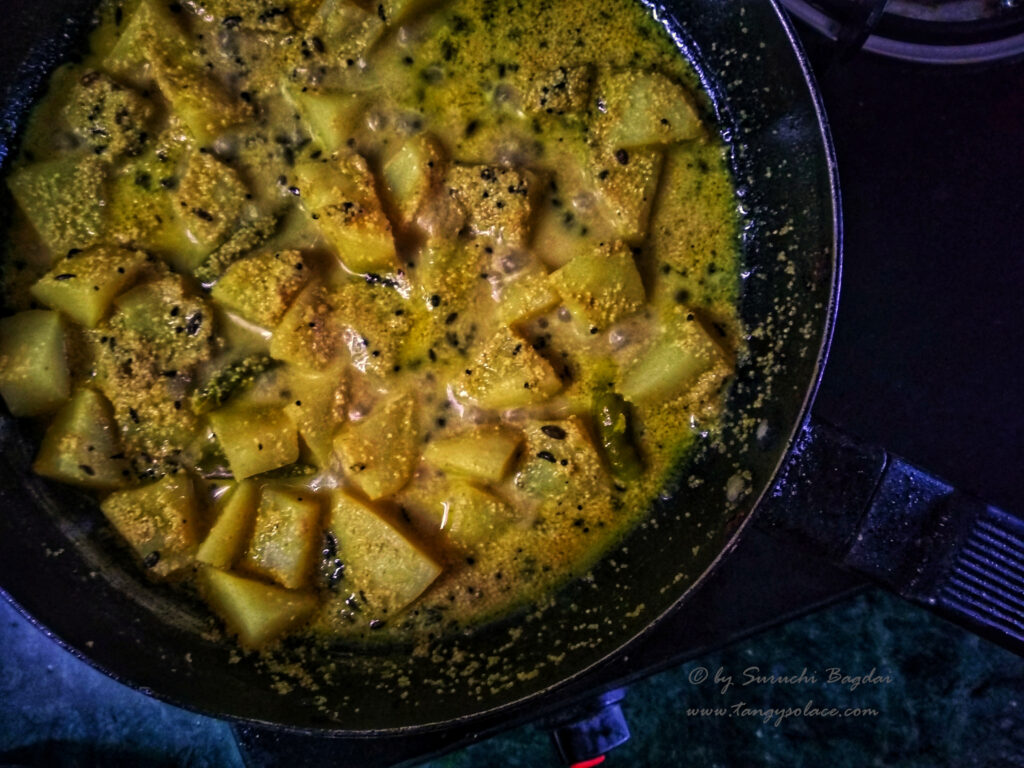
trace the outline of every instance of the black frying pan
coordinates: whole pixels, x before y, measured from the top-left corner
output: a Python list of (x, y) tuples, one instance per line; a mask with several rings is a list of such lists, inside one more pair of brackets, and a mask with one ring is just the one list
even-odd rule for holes
[[(774, 6), (715, 0), (680, 0), (663, 17), (704, 74), (718, 107), (721, 128), (735, 149), (734, 166), (749, 224), (744, 243), (747, 277), (742, 311), (749, 328), (770, 331), (752, 341), (752, 361), (741, 366), (732, 402), (727, 454), (710, 454), (701, 460), (702, 486), (678, 492), (652, 513), (658, 524), (642, 526), (587, 579), (569, 587), (547, 608), (438, 645), (433, 655), (333, 653), (303, 663), (318, 688), (294, 686), (284, 695), (273, 687), (274, 679), (250, 659), (229, 664), (230, 648), (202, 639), (211, 621), (205, 609), (143, 581), (88, 497), (29, 476), (33, 439), (8, 418), (0, 419), (0, 584), (22, 608), (74, 650), (118, 678), (179, 704), (215, 714), (305, 729), (367, 734), (442, 727), (542, 696), (615, 653), (679, 603), (704, 572), (730, 566), (726, 551), (763, 496), (760, 513), (788, 525), (803, 518), (806, 530), (842, 559), (850, 550), (834, 531), (850, 532), (867, 506), (887, 520), (877, 499), (890, 500), (898, 510), (901, 473), (878, 452), (864, 451), (821, 429), (801, 430), (824, 358), (838, 287), (838, 193), (830, 147), (817, 99), (790, 30)], [(76, 44), (75, 23), (59, 35), (66, 14), (81, 19), (79, 0), (53, 0), (42, 4), (17, 2), (6, 12), (14, 43), (33, 44), (35, 66), (18, 70), (2, 143), (9, 146), (26, 102), (53, 63)], [(847, 473), (827, 472), (836, 482), (810, 485), (805, 481), (836, 467), (854, 468), (857, 492), (836, 507), (835, 489), (849, 487)], [(726, 489), (739, 471), (748, 475), (739, 498), (729, 502)], [(2, 72), (9, 82), (22, 53), (8, 49)], [(785, 484), (769, 495), (777, 470), (792, 452)], [(841, 511), (830, 526), (816, 526), (823, 510)], [(933, 488), (922, 507), (947, 498), (947, 491)], [(764, 425), (752, 435), (740, 425)], [(884, 541), (901, 541), (883, 530)]]

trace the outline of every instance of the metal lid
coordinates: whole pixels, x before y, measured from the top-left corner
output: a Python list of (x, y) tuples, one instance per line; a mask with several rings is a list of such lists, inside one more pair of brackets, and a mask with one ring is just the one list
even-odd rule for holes
[(987, 62), (1024, 55), (1024, 0), (782, 0), (782, 4), (795, 16), (845, 47), (862, 49), (888, 57), (931, 64), (959, 64)]

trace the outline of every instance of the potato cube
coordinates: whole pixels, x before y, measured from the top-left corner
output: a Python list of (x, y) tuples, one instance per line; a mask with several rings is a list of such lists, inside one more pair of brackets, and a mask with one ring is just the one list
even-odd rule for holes
[(636, 312), (643, 306), (645, 298), (644, 287), (630, 248), (622, 242), (602, 245), (577, 253), (569, 263), (552, 273), (550, 279), (557, 289), (571, 312), (591, 328), (603, 329), (625, 316)]
[(219, 568), (230, 569), (240, 557), (251, 534), (255, 517), (258, 498), (258, 488), (255, 482), (247, 479), (236, 484), (227, 494), (226, 499), (219, 505), (220, 510), (216, 520), (197, 551), (196, 560)]
[(311, 576), (315, 554), (321, 533), (320, 517), (321, 513), (320, 503), (308, 490), (267, 486), (262, 489), (256, 514), (252, 537), (243, 562), (245, 567), (290, 589), (305, 587)]
[(310, 32), (318, 32), (325, 37), (324, 41), (329, 53), (340, 58), (356, 58), (365, 57), (377, 41), (385, 32), (383, 21), (377, 8), (351, 0), (324, 0), (316, 16), (309, 26)]
[(321, 148), (329, 154), (345, 150), (348, 141), (354, 134), (363, 112), (364, 94), (344, 92), (322, 92), (300, 87), (290, 83), (285, 83), (282, 90), (308, 126), (311, 134)]
[(593, 86), (593, 71), (589, 65), (567, 67), (563, 66), (537, 73), (531, 76), (526, 84), (523, 107), (528, 111), (539, 114), (559, 115), (580, 113), (586, 109)]
[(187, 168), (177, 190), (175, 208), (180, 222), (190, 240), (197, 244), (197, 257), (205, 256), (224, 241), (231, 233), (242, 215), (247, 189), (234, 170), (208, 153), (194, 152), (189, 158)]
[(384, 182), (403, 225), (408, 227), (415, 221), (417, 213), (426, 200), (436, 192), (444, 172), (444, 159), (441, 146), (437, 140), (426, 134), (419, 134), (406, 141), (398, 151), (384, 164), (383, 171)]
[(273, 328), (281, 319), (310, 276), (310, 271), (306, 266), (299, 251), (289, 250), (280, 252), (267, 251), (241, 259), (231, 264), (214, 286), (211, 293), (214, 299), (246, 320), (267, 328)]
[(487, 482), (500, 482), (506, 474), (520, 444), (520, 437), (509, 430), (495, 427), (480, 427), (460, 434), (435, 440), (427, 444), (423, 454), (426, 461), (442, 471), (471, 477)]
[(309, 93), (321, 88), (333, 91), (351, 91), (366, 88), (365, 79), (358, 76), (362, 71), (360, 65), (386, 30), (377, 7), (352, 0), (324, 0), (306, 27), (305, 35), (296, 37), (291, 54), (289, 77), (299, 88), (307, 88)]
[(346, 330), (352, 364), (359, 370), (382, 377), (392, 375), (401, 350), (406, 343), (412, 323), (408, 303), (397, 290), (391, 286), (362, 283), (347, 283), (334, 294), (334, 304), (337, 308), (337, 320)]
[(90, 388), (81, 388), (71, 398), (57, 413), (46, 432), (32, 469), (40, 475), (66, 483), (101, 490), (109, 490), (129, 485), (131, 474), (124, 457), (110, 405), (102, 395)]
[(253, 406), (245, 404), (232, 404), (209, 414), (210, 423), (227, 458), (234, 477), (239, 480), (294, 463), (299, 457), (298, 438), (295, 426), (282, 408)]
[(150, 573), (161, 578), (169, 576), (192, 565), (197, 543), (197, 521), (199, 506), (191, 478), (185, 473), (166, 476), (155, 483), (138, 488), (114, 492), (101, 503), (101, 509), (120, 534), (132, 547)]
[(470, 227), (475, 234), (492, 237), (510, 245), (525, 245), (529, 239), (529, 224), (532, 208), (531, 196), (537, 184), (529, 172), (489, 165), (454, 165), (449, 170), (445, 183), (445, 190), (462, 208)]
[(414, 484), (403, 490), (397, 500), (404, 514), (409, 515), (417, 529), (423, 531), (425, 536), (433, 538), (438, 534), (463, 549), (472, 551), (495, 540), (506, 529), (520, 521), (519, 513), (491, 489), (474, 484), (466, 478), (437, 476)]
[(523, 463), (514, 478), (514, 487), (528, 496), (545, 503), (561, 504), (563, 500), (571, 500), (572, 504), (586, 504), (588, 500), (604, 500), (610, 489), (610, 481), (589, 433), (577, 416), (563, 420), (530, 422), (525, 426), (526, 444)]
[(247, 119), (250, 113), (245, 102), (228, 93), (214, 80), (210, 78), (196, 62), (185, 62), (168, 57), (154, 61), (157, 81), (161, 91), (171, 103), (173, 109), (187, 125), (191, 134), (200, 145), (208, 146), (226, 129)]
[(395, 615), (420, 596), (441, 573), (441, 566), (414, 541), (380, 515), (374, 507), (365, 503), (343, 490), (337, 490), (332, 493), (331, 509), (327, 526), (337, 541), (339, 558), (346, 564), (345, 575), (347, 589), (362, 590), (371, 609), (371, 618)]
[(318, 283), (311, 283), (303, 290), (288, 309), (275, 329), (271, 338), (269, 350), (272, 357), (302, 367), (317, 370), (323, 370), (339, 360), (339, 356), (344, 355), (343, 330), (323, 287)]
[(112, 167), (112, 176), (108, 187), (107, 224), (105, 237), (112, 243), (128, 248), (158, 252), (173, 266), (182, 271), (189, 271), (196, 261), (198, 247), (189, 238), (176, 213), (177, 203), (175, 193), (169, 188), (177, 185), (192, 143), (183, 127), (172, 118), (166, 127), (147, 144), (146, 151)]
[(208, 146), (227, 128), (243, 121), (251, 116), (252, 110), (247, 103), (229, 93), (207, 73), (202, 61), (194, 52), (188, 39), (176, 34), (171, 40), (168, 33), (164, 32), (164, 39), (150, 50), (150, 63), (157, 83), (161, 92), (171, 104), (172, 111), (181, 118), (199, 145)]
[(69, 96), (64, 114), (69, 126), (94, 153), (112, 159), (119, 158), (123, 155), (136, 156), (140, 153), (150, 134), (150, 125), (155, 109), (151, 101), (133, 89), (120, 85), (99, 71), (88, 71), (78, 79)]
[(701, 132), (701, 123), (691, 102), (693, 98), (686, 90), (661, 73), (632, 70), (615, 71), (605, 70), (599, 75), (593, 96), (599, 105), (599, 115), (594, 126), (601, 143), (610, 150), (629, 149), (656, 144), (665, 144), (697, 138)]
[(233, 18), (232, 29), (262, 32), (290, 32), (297, 28), (304, 27), (322, 4), (322, 0), (291, 0), (285, 4), (278, 0), (203, 0), (199, 5), (205, 13), (214, 19)]
[(672, 399), (684, 394), (696, 385), (703, 376), (719, 380), (727, 376), (731, 368), (725, 360), (721, 349), (710, 337), (692, 313), (688, 313), (688, 319), (678, 316), (674, 322), (666, 322), (661, 332), (652, 343), (639, 352), (631, 352), (625, 360), (620, 361), (620, 371), (615, 389), (628, 401), (636, 405), (649, 404)]
[(507, 328), (503, 328), (480, 350), (466, 369), (453, 383), (453, 389), (456, 396), (484, 408), (497, 410), (520, 407), (544, 402), (561, 389), (561, 382), (550, 364), (526, 342)]
[(140, 87), (148, 87), (152, 84), (139, 74), (148, 72), (156, 82), (161, 92), (171, 104), (171, 111), (181, 117), (198, 143), (206, 146), (226, 128), (243, 120), (251, 114), (248, 104), (230, 95), (206, 73), (203, 61), (194, 51), (191, 41), (165, 3), (159, 0), (142, 0), (129, 20), (120, 38), (104, 61), (104, 68), (120, 78)]
[[(594, 227), (605, 223), (599, 217), (601, 213), (596, 204), (586, 217), (582, 216), (579, 211), (567, 210), (562, 192), (552, 193), (540, 207), (534, 223), (534, 230), (532, 234), (531, 249), (545, 265), (551, 268), (559, 268), (569, 262), (575, 253), (583, 248), (591, 247), (600, 240), (604, 227)], [(584, 194), (594, 199), (591, 185)]]
[(600, 213), (613, 236), (626, 240), (637, 241), (642, 240), (646, 233), (652, 207), (658, 190), (662, 161), (661, 151), (647, 149), (636, 149), (629, 151), (621, 150), (614, 154), (605, 155), (596, 160), (594, 170), (594, 182)]
[(104, 230), (106, 197), (106, 167), (102, 159), (91, 153), (70, 155), (19, 167), (8, 176), (7, 183), (16, 201), (41, 238), (54, 253), (63, 254), (73, 248), (86, 248), (100, 241)]
[(282, 219), (277, 213), (261, 214), (250, 208), (245, 213), (228, 238), (212, 252), (197, 266), (190, 268), (195, 278), (205, 285), (214, 284), (234, 262), (265, 245), (275, 234)]
[(281, 376), (291, 397), (284, 409), (294, 423), (317, 464), (322, 467), (328, 465), (333, 449), (333, 437), (338, 428), (346, 419), (347, 394), (346, 377), (343, 369), (339, 367), (320, 372), (298, 368), (288, 367)]
[(445, 496), (447, 515), (442, 528), (450, 539), (463, 546), (472, 548), (486, 543), (515, 523), (517, 518), (514, 509), (503, 500), (494, 494), (467, 483), (453, 482)]
[(411, 322), (409, 331), (403, 333), (398, 362), (415, 367), (429, 359), (433, 363), (443, 363), (464, 355), (473, 343), (479, 329), (479, 308), (490, 303), (492, 285), (480, 276), (491, 255), (486, 254), (484, 241), (474, 238), (462, 241), (451, 239), (428, 240), (415, 256), (414, 267), (409, 270), (415, 291), (403, 307), (403, 317)]
[(560, 301), (560, 297), (547, 272), (536, 270), (522, 276), (504, 286), (497, 310), (498, 321), (505, 326), (528, 321), (556, 307)]
[(31, 288), (32, 296), (47, 306), (60, 311), (78, 323), (92, 328), (105, 317), (115, 297), (136, 278), (146, 262), (146, 255), (142, 252), (104, 246), (98, 246), (89, 250), (71, 255), (61, 260)]
[(401, 495), (400, 500), (403, 509), (409, 514), (420, 529), (430, 533), (440, 532), (449, 540), (463, 548), (471, 550), (489, 542), (518, 521), (517, 513), (508, 503), (491, 491), (476, 486), (462, 479), (439, 479), (425, 484), (411, 487)]
[(431, 6), (436, 0), (383, 0), (380, 4), (381, 12), (388, 25), (395, 26), (405, 22), (420, 11)]
[(51, 412), (60, 406), (70, 395), (70, 380), (65, 348), (65, 331), (60, 316), (55, 312), (40, 310), (30, 310), (0, 320), (0, 393), (13, 416), (32, 416)]
[(297, 164), (295, 170), (296, 187), (300, 190), (302, 206), (315, 220), (323, 237), (348, 270), (361, 273), (385, 270), (395, 265), (396, 253), (391, 225), (385, 214), (375, 188), (373, 178), (365, 160), (356, 153), (339, 157), (306, 160)]
[(335, 439), (334, 446), (347, 478), (373, 501), (396, 493), (407, 483), (419, 458), (415, 400), (410, 394), (402, 394), (376, 405), (368, 417), (360, 421), (347, 423)]
[(193, 293), (188, 283), (180, 275), (168, 274), (161, 278), (140, 284), (119, 295), (114, 301), (116, 310), (101, 328), (116, 335), (120, 352), (125, 352), (130, 348), (137, 353), (141, 365), (143, 358), (165, 370), (183, 370), (209, 358), (213, 336), (213, 312), (205, 299)]
[(317, 600), (313, 593), (285, 589), (211, 567), (204, 567), (200, 574), (200, 587), (203, 597), (210, 606), (224, 621), (230, 631), (236, 634), (244, 648), (261, 649), (286, 632), (302, 624), (316, 608)]
[(141, 79), (141, 74), (150, 71), (147, 65), (153, 57), (154, 51), (163, 46), (173, 47), (183, 34), (182, 30), (175, 15), (170, 12), (166, 3), (159, 0), (141, 0), (125, 25), (116, 43), (102, 63), (104, 70), (112, 73), (122, 80), (136, 85), (147, 86), (152, 82)]
[(444, 301), (444, 310), (461, 309), (472, 301), (481, 281), (479, 275), (484, 250), (474, 240), (464, 244), (443, 240), (438, 242), (429, 242), (420, 250), (412, 274), (420, 289), (419, 298), (430, 311), (438, 310), (441, 306), (434, 307), (432, 297), (436, 295), (439, 302)]

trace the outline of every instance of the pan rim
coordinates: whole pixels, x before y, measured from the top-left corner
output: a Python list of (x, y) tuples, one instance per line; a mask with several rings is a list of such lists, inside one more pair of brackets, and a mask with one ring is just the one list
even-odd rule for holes
[(830, 285), (828, 305), (822, 312), (825, 322), (811, 377), (799, 409), (799, 417), (794, 420), (770, 480), (764, 483), (754, 504), (713, 560), (668, 608), (648, 622), (640, 632), (626, 638), (614, 649), (597, 660), (560, 679), (554, 684), (528, 693), (520, 698), (466, 715), (435, 723), (370, 730), (347, 730), (343, 728), (306, 728), (208, 710), (133, 682), (120, 673), (115, 673), (65, 640), (27, 612), (15, 598), (2, 588), (0, 593), (38, 628), (62, 647), (113, 679), (160, 700), (188, 710), (238, 723), (269, 726), (282, 731), (311, 735), (371, 738), (437, 731), (499, 715), (551, 695), (555, 691), (586, 676), (596, 667), (606, 664), (653, 630), (671, 613), (678, 609), (726, 557), (764, 497), (769, 492), (791, 452), (793, 443), (808, 416), (823, 373), (832, 336), (838, 304), (842, 254), (842, 223), (838, 171), (824, 107), (809, 64), (790, 21), (781, 9), (777, 0), (772, 0), (771, 5), (795, 56), (814, 107), (818, 134), (825, 152), (831, 194), (833, 235)]

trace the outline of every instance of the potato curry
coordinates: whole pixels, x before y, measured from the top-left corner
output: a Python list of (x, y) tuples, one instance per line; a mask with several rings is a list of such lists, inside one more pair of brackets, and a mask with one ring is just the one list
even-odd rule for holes
[(641, 518), (699, 445), (712, 441), (743, 337), (737, 315), (739, 224), (726, 150), (694, 71), (646, 9), (632, 0), (182, 0), (103, 0), (85, 55), (57, 69), (28, 123), (6, 181), (13, 202), (3, 264), (8, 317), (0, 321), (0, 391), (11, 413), (44, 425), (34, 470), (47, 478), (90, 490), (142, 570), (197, 593), (247, 649), (264, 649), (294, 632), (358, 642), (434, 636), (510, 613), (585, 571)]

